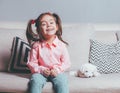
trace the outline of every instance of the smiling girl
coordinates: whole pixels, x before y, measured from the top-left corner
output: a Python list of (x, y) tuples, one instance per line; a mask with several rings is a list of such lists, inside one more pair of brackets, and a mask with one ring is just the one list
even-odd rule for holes
[[(67, 42), (64, 41), (61, 36), (62, 36), (62, 30), (61, 21), (58, 15), (54, 13), (50, 13), (46, 12), (48, 13), (43, 13), (35, 20), (30, 20), (27, 27), (26, 34), (28, 40), (31, 45), (32, 42), (30, 41), (34, 41), (34, 42), (31, 49), (27, 64), (30, 69), (32, 73), (32, 75), (30, 79), (30, 87), (29, 89), (30, 93), (41, 93), (42, 91), (42, 89), (46, 82), (48, 81), (52, 82), (55, 93), (69, 93), (68, 83), (66, 75), (63, 73), (69, 68), (70, 68), (71, 63), (70, 61), (68, 52), (66, 46)], [(32, 24), (35, 24), (37, 33), (36, 35), (32, 30)]]

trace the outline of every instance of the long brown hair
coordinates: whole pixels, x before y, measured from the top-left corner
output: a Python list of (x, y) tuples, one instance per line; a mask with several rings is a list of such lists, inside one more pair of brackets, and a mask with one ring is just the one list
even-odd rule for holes
[[(62, 29), (61, 20), (59, 16), (57, 14), (53, 13), (45, 12), (47, 13), (43, 13), (35, 20), (29, 20), (26, 31), (26, 35), (27, 39), (30, 44), (35, 41), (40, 41), (41, 43), (44, 39), (45, 41), (43, 34), (42, 36), (40, 25), (41, 27), (41, 19), (44, 17), (42, 16), (48, 15), (53, 16), (57, 25), (58, 25), (58, 31), (56, 33), (57, 37), (58, 35), (59, 40), (60, 40), (64, 43), (68, 45), (68, 43), (62, 39)], [(32, 24), (35, 24), (36, 30), (36, 32), (33, 32), (32, 28)]]

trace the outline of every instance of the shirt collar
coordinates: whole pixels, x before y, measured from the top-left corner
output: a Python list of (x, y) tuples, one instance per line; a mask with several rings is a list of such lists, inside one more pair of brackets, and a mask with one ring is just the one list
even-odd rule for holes
[(51, 45), (50, 45), (45, 41), (44, 40), (41, 44), (41, 47), (45, 47), (45, 46), (49, 48), (51, 48), (51, 46), (56, 47), (58, 44), (59, 40), (57, 36), (56, 36)]

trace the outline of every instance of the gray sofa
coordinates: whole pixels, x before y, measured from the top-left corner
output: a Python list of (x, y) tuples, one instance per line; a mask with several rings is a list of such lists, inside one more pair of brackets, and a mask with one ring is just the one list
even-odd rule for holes
[[(69, 51), (72, 64), (71, 71), (79, 69), (80, 65), (89, 61), (89, 57), (90, 45), (89, 39), (93, 39), (97, 40), (101, 42), (108, 43), (113, 43), (117, 42), (116, 34), (115, 32), (119, 30), (119, 25), (106, 25), (96, 24), (98, 25), (92, 24), (64, 24), (63, 27), (63, 37), (69, 44), (68, 49)], [(11, 54), (11, 50), (13, 39), (13, 37), (18, 36), (24, 40), (27, 41), (25, 36), (25, 32), (26, 24), (24, 23), (0, 23), (1, 24), (0, 27), (0, 93), (4, 92), (13, 93), (11, 92), (20, 93), (26, 93), (27, 91), (29, 79), (31, 74), (25, 73), (19, 73), (9, 72), (8, 69), (10, 62)], [(82, 78), (76, 77), (69, 75), (69, 72), (66, 72), (66, 73), (68, 77), (70, 93), (120, 93), (120, 73), (100, 74), (102, 75), (98, 77), (86, 78)], [(52, 84), (49, 82), (44, 86), (43, 91), (43, 93), (54, 93), (52, 88)]]

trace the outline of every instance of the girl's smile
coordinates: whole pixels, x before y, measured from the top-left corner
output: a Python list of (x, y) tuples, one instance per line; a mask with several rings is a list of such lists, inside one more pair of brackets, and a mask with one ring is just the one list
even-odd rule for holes
[[(52, 88), (54, 89), (56, 93), (69, 93), (69, 91), (67, 81), (67, 77), (64, 73), (64, 71), (68, 71), (68, 68), (69, 70), (71, 64), (68, 52), (65, 44), (68, 44), (62, 38), (62, 28), (61, 21), (58, 15), (54, 13), (50, 13), (48, 12), (40, 15), (35, 21), (35, 25), (37, 34), (34, 35), (33, 29), (32, 28), (32, 24), (34, 24), (32, 20), (29, 21), (28, 24), (26, 32), (27, 38), (32, 46), (29, 55), (27, 65), (32, 73), (32, 75), (30, 79), (28, 90), (31, 93), (42, 93), (42, 89), (45, 84), (48, 80), (52, 83), (54, 87)], [(37, 41), (36, 39), (37, 38), (33, 36), (37, 35), (38, 37)], [(64, 87), (60, 85), (65, 85), (65, 87)]]
[(56, 23), (54, 18), (53, 17), (49, 15), (47, 15), (43, 16), (43, 18), (41, 20), (41, 30), (43, 34), (44, 38), (45, 37), (51, 36), (50, 37), (55, 35), (57, 30), (58, 30), (58, 27)]
[(56, 32), (54, 28), (52, 26), (51, 28), (47, 28), (46, 31), (48, 34), (49, 35), (54, 35)]

